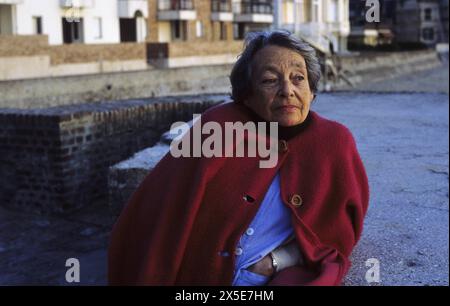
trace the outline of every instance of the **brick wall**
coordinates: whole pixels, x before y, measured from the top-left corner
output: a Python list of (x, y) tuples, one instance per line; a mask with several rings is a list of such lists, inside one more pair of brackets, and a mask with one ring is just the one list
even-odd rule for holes
[(49, 46), (48, 41), (48, 35), (0, 35), (0, 57), (7, 56), (25, 56), (42, 55), (47, 54)]
[(192, 40), (201, 41), (211, 41), (212, 39), (211, 13), (211, 4), (209, 0), (195, 0), (194, 2), (195, 8), (197, 12), (197, 20), (202, 23), (203, 31), (203, 37), (196, 37), (196, 21), (189, 22), (191, 26), (192, 32)]
[(168, 129), (174, 121), (191, 121), (193, 113), (200, 113), (210, 106), (222, 100), (210, 96), (197, 96), (193, 97), (172, 97), (93, 104), (74, 105), (32, 110), (0, 109), (0, 204), (8, 207), (43, 213), (66, 213), (99, 201), (107, 203), (107, 183), (108, 167), (127, 158), (141, 149), (152, 146), (159, 138), (160, 134)]
[(58, 118), (54, 116), (24, 112), (8, 112), (2, 111), (0, 115), (0, 176), (1, 180), (0, 187), (0, 203), (7, 206), (12, 205), (18, 208), (33, 207), (38, 210), (44, 208), (45, 204), (56, 201), (64, 192), (64, 186), (63, 181), (58, 179), (58, 175), (63, 177), (63, 170), (64, 156), (60, 142), (59, 135)]
[(104, 61), (121, 61), (137, 59), (146, 59), (146, 48), (145, 43), (121, 43), (119, 44), (100, 44), (96, 45), (90, 44), (69, 44), (65, 45), (51, 46), (49, 50), (52, 65), (55, 65), (67, 63), (80, 63)]
[(2, 36), (0, 38), (0, 57), (49, 55), (52, 65), (75, 63), (82, 63), (104, 61), (117, 61), (139, 59), (146, 59), (146, 47), (145, 43), (131, 43), (109, 44), (75, 44), (53, 45), (48, 45), (48, 37), (45, 35), (13, 36)]
[(159, 41), (158, 28), (158, 21), (157, 17), (158, 11), (158, 5), (156, 0), (152, 0), (148, 1), (148, 10), (147, 27), (147, 31), (148, 35), (147, 40), (151, 42), (157, 42)]
[(225, 54), (229, 53), (239, 55), (243, 50), (243, 41), (218, 41), (211, 43), (187, 42), (183, 44), (181, 43), (175, 44), (171, 44), (169, 48), (169, 56), (174, 57), (185, 56), (208, 55), (221, 54)]
[(158, 43), (148, 43), (148, 48), (149, 52), (147, 54), (150, 59), (156, 58), (160, 58), (161, 55), (167, 57), (173, 58), (174, 57), (203, 56), (225, 54), (235, 54), (236, 56), (242, 52), (243, 48), (243, 41), (217, 41), (213, 43), (209, 42), (189, 42)]

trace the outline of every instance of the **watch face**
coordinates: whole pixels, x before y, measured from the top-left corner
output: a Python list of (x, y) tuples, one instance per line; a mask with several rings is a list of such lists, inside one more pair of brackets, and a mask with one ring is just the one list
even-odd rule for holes
[(276, 260), (273, 254), (274, 253), (270, 253), (270, 256), (272, 260), (272, 265), (275, 272), (277, 272), (278, 265)]

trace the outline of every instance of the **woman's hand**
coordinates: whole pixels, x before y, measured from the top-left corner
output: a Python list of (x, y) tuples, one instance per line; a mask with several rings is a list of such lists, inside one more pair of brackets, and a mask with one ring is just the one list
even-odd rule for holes
[(270, 255), (266, 255), (266, 256), (262, 258), (262, 259), (246, 269), (250, 271), (251, 272), (269, 277), (271, 277), (275, 272), (275, 270), (272, 263), (272, 259)]
[[(295, 240), (291, 240), (291, 241), (279, 247), (273, 251), (273, 256), (277, 255), (276, 256), (279, 270), (292, 266), (296, 265), (303, 264), (303, 259), (300, 253), (300, 251)], [(275, 268), (273, 267), (272, 258), (270, 254), (268, 254), (259, 261), (254, 264), (248, 268), (249, 271), (255, 273), (270, 277), (275, 274)]]

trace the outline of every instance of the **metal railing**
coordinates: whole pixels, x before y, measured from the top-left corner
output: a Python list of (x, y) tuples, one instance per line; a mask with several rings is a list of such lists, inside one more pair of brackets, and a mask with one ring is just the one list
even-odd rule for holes
[(249, 0), (247, 1), (243, 0), (240, 6), (241, 6), (240, 11), (241, 14), (273, 14), (273, 6), (271, 1), (257, 0)]
[(193, 1), (191, 0), (159, 0), (158, 5), (158, 11), (177, 10), (193, 10), (194, 8)]
[(231, 0), (211, 0), (211, 11), (214, 12), (232, 12), (232, 9)]

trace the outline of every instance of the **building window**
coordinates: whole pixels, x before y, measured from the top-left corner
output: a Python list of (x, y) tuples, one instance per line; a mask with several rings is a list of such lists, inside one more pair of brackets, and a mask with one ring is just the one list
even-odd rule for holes
[(63, 39), (64, 43), (81, 43), (84, 41), (83, 24), (83, 18), (81, 18), (77, 19), (77, 21), (66, 19), (68, 18), (62, 18), (63, 32)]
[(197, 38), (203, 37), (203, 26), (201, 21), (196, 21), (196, 34)]
[(233, 23), (233, 35), (235, 40), (240, 40), (244, 39), (246, 32), (246, 24), (244, 23)]
[[(158, 10), (162, 11), (167, 10), (193, 10), (194, 8), (194, 4), (192, 0), (158, 0)], [(154, 1), (156, 0), (152, 0), (150, 1)]]
[(185, 21), (179, 20), (175, 20), (171, 22), (171, 30), (172, 40), (186, 40), (187, 38), (187, 22)]
[(42, 23), (42, 17), (38, 16), (34, 16), (33, 18), (32, 16), (33, 22), (33, 33), (39, 35), (39, 34), (43, 34)]
[(211, 11), (214, 12), (230, 12), (232, 11), (231, 2), (230, 0), (211, 0)]
[(425, 28), (423, 29), (422, 30), (422, 36), (423, 40), (429, 41), (433, 41), (434, 39), (434, 29), (432, 28)]
[(102, 23), (102, 18), (98, 17), (97, 17), (95, 18), (94, 19), (94, 36), (96, 39), (100, 39), (103, 38)]
[(220, 40), (227, 40), (227, 28), (225, 23), (224, 22), (220, 22)]
[(233, 39), (237, 40), (240, 39), (239, 34), (239, 24), (237, 23), (233, 23)]
[(431, 21), (432, 19), (432, 9), (430, 8), (426, 8), (424, 11), (424, 20), (427, 21)]

